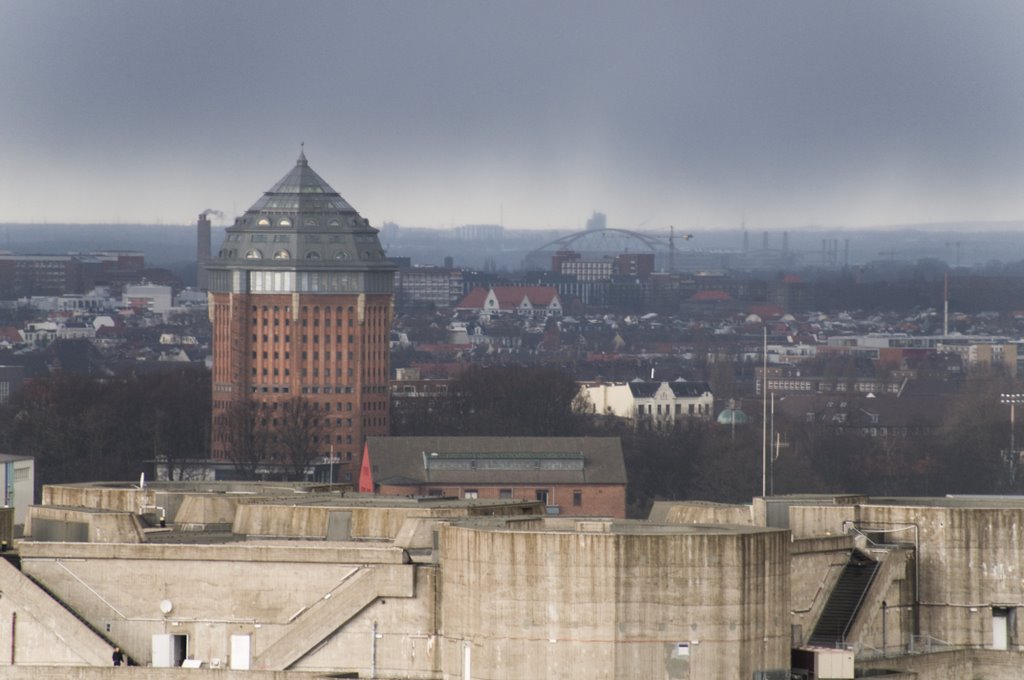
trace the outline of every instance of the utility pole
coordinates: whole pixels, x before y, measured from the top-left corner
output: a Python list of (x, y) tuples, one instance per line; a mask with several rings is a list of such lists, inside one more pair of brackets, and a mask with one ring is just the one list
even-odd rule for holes
[(767, 407), (767, 325), (764, 326), (762, 379), (761, 384), (763, 406), (762, 429), (762, 497), (767, 496), (767, 448), (768, 444), (767, 433), (767, 417), (768, 419)]
[(1010, 470), (1010, 479), (1011, 485), (1015, 480), (1015, 472), (1018, 461), (1018, 457), (1015, 450), (1015, 405), (1024, 403), (1024, 393), (1005, 393), (1000, 395), (1000, 403), (1010, 405), (1010, 448), (1005, 458)]

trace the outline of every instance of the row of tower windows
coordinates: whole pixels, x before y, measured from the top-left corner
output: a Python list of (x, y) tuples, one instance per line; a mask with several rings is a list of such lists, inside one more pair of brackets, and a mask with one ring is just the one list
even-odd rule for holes
[[(273, 253), (273, 259), (278, 260), (288, 260), (292, 259), (291, 251), (284, 249), (279, 249)], [(254, 248), (245, 252), (244, 259), (263, 259), (264, 255), (262, 251)], [(351, 259), (352, 255), (346, 250), (339, 250), (334, 253), (333, 258), (337, 260), (346, 260)], [(321, 253), (316, 250), (311, 250), (306, 252), (304, 259), (317, 260), (321, 259)], [(229, 250), (221, 250), (218, 254), (222, 257), (235, 258), (236, 251), (228, 249)], [(377, 259), (374, 253), (365, 250), (363, 254), (364, 259)]]
[[(290, 208), (297, 209), (299, 205), (297, 201), (278, 201), (272, 200), (268, 202), (267, 207), (282, 208)], [(319, 222), (315, 219), (311, 218), (305, 218), (302, 225), (309, 227), (315, 227), (319, 226)], [(287, 228), (292, 226), (292, 220), (289, 218), (282, 218), (278, 221), (277, 226)], [(272, 223), (270, 219), (263, 217), (258, 220), (257, 225), (261, 227), (270, 227)], [(336, 227), (341, 227), (341, 222), (337, 219), (332, 219), (328, 221), (327, 226)], [(310, 203), (316, 208), (321, 208), (324, 202), (317, 200)], [(348, 221), (354, 225), (359, 223), (358, 219), (353, 218)], [(326, 205), (341, 208), (337, 203), (332, 203), (328, 201)]]
[[(261, 311), (259, 306), (253, 305), (251, 309), (254, 312), (260, 311), (265, 312), (272, 311), (271, 307), (267, 305), (263, 305)], [(323, 309), (324, 314), (328, 316), (331, 314), (331, 307), (325, 306)], [(335, 308), (337, 314), (342, 314), (345, 310), (343, 307), (339, 306)], [(303, 306), (301, 309), (302, 314), (306, 314), (310, 311), (308, 306)], [(314, 314), (319, 314), (321, 309), (318, 305), (312, 308)], [(348, 306), (347, 311), (350, 315), (355, 311), (353, 306)], [(275, 305), (272, 310), (275, 313), (282, 311), (280, 307)], [(286, 314), (291, 312), (290, 306), (286, 306), (282, 309)]]
[[(303, 386), (301, 389), (302, 394), (329, 394), (333, 393), (342, 394), (351, 394), (354, 389), (350, 386)], [(286, 394), (290, 393), (290, 387), (284, 386), (253, 386), (250, 392), (257, 393), (263, 393)], [(347, 410), (352, 410), (352, 404), (347, 404)], [(339, 411), (341, 407), (341, 401), (338, 405)]]
[[(266, 377), (272, 376), (277, 377), (282, 376), (281, 369), (273, 368), (271, 374), (270, 369), (266, 368), (258, 369), (254, 366), (251, 370), (251, 375), (255, 377), (259, 375)], [(301, 377), (312, 377), (316, 378), (321, 377), (319, 367), (312, 367), (311, 373), (307, 373), (307, 368), (303, 367), (300, 372)], [(344, 376), (350, 379), (354, 377), (354, 369), (349, 368)], [(336, 367), (334, 377), (339, 378), (343, 377), (342, 369)], [(289, 368), (283, 368), (283, 377), (290, 377), (291, 373)], [(325, 368), (323, 374), (324, 379), (330, 377), (330, 368)]]
[[(280, 342), (280, 336), (276, 334), (272, 335), (263, 334), (260, 336), (256, 334), (252, 334), (252, 342), (258, 342), (258, 338), (261, 337), (263, 343), (270, 342), (270, 337), (274, 343)], [(312, 343), (319, 344), (321, 335), (312, 335)], [(306, 345), (309, 341), (309, 335), (303, 334), (300, 341)], [(323, 336), (325, 344), (330, 344), (332, 335), (326, 334)], [(342, 343), (342, 335), (335, 335), (335, 341), (337, 345)], [(284, 343), (291, 343), (291, 335), (287, 333), (284, 337)], [(350, 345), (354, 343), (354, 335), (347, 335), (347, 341)], [(254, 354), (253, 358), (256, 358)]]
[[(335, 351), (334, 359), (340, 361), (343, 357), (342, 351)], [(317, 351), (312, 351), (312, 360), (319, 360), (321, 354)], [(271, 358), (269, 351), (262, 351), (262, 359), (267, 360)], [(279, 350), (272, 353), (272, 358), (276, 360), (281, 358)], [(310, 359), (308, 351), (302, 351), (301, 357), (304, 360)], [(350, 360), (354, 360), (354, 352), (348, 351), (346, 357)], [(291, 354), (288, 350), (283, 353), (285, 360), (289, 360)], [(252, 359), (258, 359), (257, 352), (253, 350), (252, 355)], [(324, 352), (323, 359), (330, 359), (329, 352)]]

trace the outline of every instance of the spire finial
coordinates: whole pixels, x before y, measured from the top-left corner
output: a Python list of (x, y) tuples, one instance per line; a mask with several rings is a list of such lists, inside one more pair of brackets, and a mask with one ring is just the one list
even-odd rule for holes
[(300, 154), (297, 163), (300, 165), (307, 165), (307, 160), (304, 153), (304, 142), (300, 142)]

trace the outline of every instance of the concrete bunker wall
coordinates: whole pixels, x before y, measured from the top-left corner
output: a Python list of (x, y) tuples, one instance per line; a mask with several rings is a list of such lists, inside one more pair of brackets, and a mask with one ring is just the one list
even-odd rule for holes
[[(958, 645), (992, 646), (992, 607), (1004, 608), (1024, 615), (1024, 535), (1024, 507), (979, 507), (975, 505), (863, 505), (860, 511), (860, 526), (886, 528), (892, 540), (917, 545), (918, 557), (916, 571), (921, 633)], [(1009, 645), (1013, 647), (1024, 643), (1012, 625), (1009, 631)]]
[[(274, 670), (369, 669), (373, 622), (378, 623), (378, 669), (390, 656), (392, 665), (409, 677), (427, 676), (434, 672), (434, 593), (432, 572), (418, 577), (402, 550), (392, 547), (337, 543), (325, 544), (265, 542), (221, 545), (25, 544), (22, 559), (23, 570), (98, 630), (103, 630), (136, 661), (149, 663), (153, 634), (187, 635), (190, 659), (229, 661), (231, 635), (250, 635), (252, 642), (253, 667)], [(171, 606), (167, 612), (160, 607), (165, 601)]]
[(444, 678), (460, 678), (465, 663), (471, 663), (473, 678), (486, 679), (530, 677), (607, 679), (633, 677), (698, 678), (751, 677), (755, 670), (789, 668), (789, 533), (784, 531), (732, 532), (687, 532), (643, 533), (523, 531), (490, 530), (454, 525), (440, 526), (442, 639)]

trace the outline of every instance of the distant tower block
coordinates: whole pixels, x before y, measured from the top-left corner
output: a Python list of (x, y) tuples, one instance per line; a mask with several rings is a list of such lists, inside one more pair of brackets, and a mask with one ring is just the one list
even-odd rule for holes
[[(385, 257), (376, 229), (310, 167), (303, 153), (294, 167), (228, 228), (218, 255), (209, 262), (210, 308), (213, 330), (213, 411), (211, 449), (213, 459), (230, 460), (229, 436), (234, 431), (229, 418), (238, 404), (260, 408), (266, 415), (262, 425), (270, 429), (288, 427), (285, 412), (300, 398), (316, 414), (322, 428), (313, 441), (318, 464), (336, 460), (330, 467), (340, 481), (350, 481), (358, 467), (365, 437), (389, 435), (389, 345), (396, 265)], [(272, 430), (270, 442), (279, 441)], [(268, 451), (271, 460), (280, 452)]]
[(600, 212), (594, 211), (591, 217), (587, 221), (585, 229), (588, 231), (599, 230), (607, 229), (607, 219), (605, 214)]
[(211, 223), (208, 217), (208, 212), (199, 213), (197, 223), (197, 264), (196, 287), (200, 290), (208, 290), (208, 278), (205, 266), (211, 255)]

